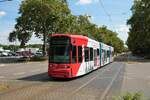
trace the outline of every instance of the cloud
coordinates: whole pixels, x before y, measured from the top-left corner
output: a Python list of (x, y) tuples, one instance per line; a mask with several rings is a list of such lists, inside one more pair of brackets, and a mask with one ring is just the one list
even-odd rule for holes
[(96, 18), (93, 16), (88, 15), (90, 16), (89, 19), (91, 22)]
[(0, 11), (0, 17), (7, 15), (6, 14), (6, 12), (4, 11)]
[(129, 31), (129, 26), (125, 25), (119, 25), (117, 29), (117, 32), (120, 33), (128, 33)]
[(80, 0), (75, 4), (80, 5), (85, 5), (90, 4), (96, 2), (98, 2), (98, 0)]
[(129, 28), (130, 27), (125, 24), (121, 24), (123, 25), (119, 25), (115, 28), (118, 28), (116, 30), (118, 34), (118, 35), (124, 42), (125, 43), (128, 37)]

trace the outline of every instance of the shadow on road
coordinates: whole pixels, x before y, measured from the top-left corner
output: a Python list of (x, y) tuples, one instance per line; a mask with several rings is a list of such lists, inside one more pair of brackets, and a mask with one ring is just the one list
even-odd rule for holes
[(72, 80), (70, 79), (60, 79), (62, 78), (58, 79), (49, 77), (47, 72), (43, 73), (42, 73), (29, 76), (17, 79), (20, 80), (29, 81), (33, 81), (46, 82), (53, 82), (51, 81), (56, 82), (60, 82), (58, 81), (63, 82)]
[[(69, 79), (63, 78), (55, 78), (49, 77), (47, 72), (42, 73), (28, 76), (22, 78), (16, 79), (18, 80), (31, 81), (45, 82), (64, 82), (69, 81), (76, 80), (80, 79), (84, 77), (87, 77), (91, 74), (97, 73), (95, 72), (99, 70), (99, 69), (93, 71), (92, 71), (84, 75), (77, 77)], [(101, 69), (105, 68), (103, 67), (101, 68), (100, 69)]]

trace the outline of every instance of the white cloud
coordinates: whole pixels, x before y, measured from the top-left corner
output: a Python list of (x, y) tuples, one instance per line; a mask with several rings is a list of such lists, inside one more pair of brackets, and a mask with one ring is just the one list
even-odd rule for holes
[(90, 3), (98, 2), (98, 0), (79, 0), (76, 4), (83, 5), (92, 4)]
[(89, 19), (91, 22), (96, 18), (94, 16), (90, 16)]
[(119, 25), (117, 29), (117, 32), (120, 33), (125, 33), (129, 32), (129, 26), (125, 25)]
[(6, 12), (4, 11), (0, 11), (0, 17), (7, 15), (6, 14)]
[(125, 24), (121, 24), (123, 25), (119, 25), (115, 28), (118, 28), (116, 30), (118, 34), (118, 35), (124, 42), (125, 43), (128, 37), (129, 28), (130, 27)]

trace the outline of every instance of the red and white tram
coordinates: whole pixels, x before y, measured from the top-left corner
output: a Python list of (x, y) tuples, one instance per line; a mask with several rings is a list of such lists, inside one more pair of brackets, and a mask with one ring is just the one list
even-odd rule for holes
[(113, 47), (112, 47), (89, 38), (85, 36), (79, 35), (61, 34), (52, 34), (54, 35), (50, 35), (50, 40), (49, 57), (48, 74), (50, 77), (63, 78), (71, 78), (80, 76), (90, 72), (113, 61), (113, 51), (114, 51)]

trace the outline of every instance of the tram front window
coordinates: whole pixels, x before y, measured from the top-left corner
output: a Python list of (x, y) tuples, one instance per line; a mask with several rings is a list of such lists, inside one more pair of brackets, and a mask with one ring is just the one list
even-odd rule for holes
[(68, 46), (56, 45), (54, 46), (52, 46), (50, 50), (52, 50), (49, 52), (52, 52), (50, 56), (50, 62), (53, 63), (69, 63), (69, 47)]
[(67, 38), (61, 37), (57, 37), (59, 38), (54, 38), (52, 39), (50, 45), (51, 43), (50, 48), (50, 56), (49, 54), (50, 58), (50, 63), (63, 63), (61, 64), (66, 63), (70, 63), (70, 58), (69, 53), (70, 49), (69, 44), (69, 39)]

